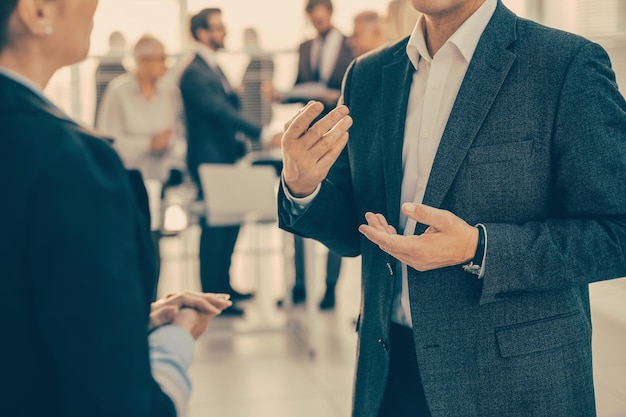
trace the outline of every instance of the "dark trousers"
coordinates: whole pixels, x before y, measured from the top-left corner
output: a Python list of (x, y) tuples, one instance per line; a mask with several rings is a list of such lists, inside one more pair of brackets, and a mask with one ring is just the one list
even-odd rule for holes
[(340, 271), (342, 261), (342, 257), (333, 252), (329, 250), (328, 255), (326, 269), (326, 289), (334, 289), (337, 283)]
[(303, 290), (304, 292), (305, 287), (304, 276), (305, 278), (304, 249), (304, 239), (300, 236), (294, 234), (294, 253), (295, 275), (295, 287)]
[[(294, 252), (295, 274), (295, 287), (304, 291), (305, 287), (304, 276), (305, 278), (305, 270), (304, 249), (303, 238), (297, 235), (294, 235)], [(326, 266), (326, 288), (334, 291), (340, 272), (342, 257), (331, 251), (329, 251)]]
[(203, 292), (230, 292), (232, 288), (230, 282), (230, 271), (232, 256), (239, 232), (240, 226), (223, 226), (217, 227), (207, 226), (203, 220), (200, 241), (199, 257), (200, 263), (200, 276)]
[(415, 346), (412, 332), (409, 328), (392, 323), (391, 327), (390, 348), (390, 369), (386, 388), (381, 407), (378, 417), (430, 417), (431, 415), (426, 401), (416, 358)]

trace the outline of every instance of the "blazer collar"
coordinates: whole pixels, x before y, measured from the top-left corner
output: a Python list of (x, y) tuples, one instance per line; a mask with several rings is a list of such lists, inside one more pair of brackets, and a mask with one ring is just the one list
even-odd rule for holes
[(49, 114), (54, 117), (62, 120), (71, 121), (70, 117), (47, 99), (41, 92), (15, 78), (10, 77), (4, 73), (0, 73), (0, 82), (2, 94), (2, 100), (0, 100), (0, 110), (4, 111), (13, 109), (18, 111), (28, 109), (42, 111)]
[(103, 136), (95, 131), (91, 128), (80, 124), (75, 121), (55, 105), (50, 102), (45, 96), (34, 91), (29, 87), (4, 74), (0, 74), (0, 112), (22, 112), (43, 113), (57, 119), (76, 126), (80, 130), (93, 136), (99, 137), (108, 142), (113, 142), (113, 139)]
[(516, 58), (516, 54), (507, 49), (516, 39), (516, 16), (499, 1), (496, 9), (479, 42), (456, 99), (434, 160), (423, 202), (434, 207), (440, 207), (469, 149), (486, 117)]
[(402, 150), (405, 127), (405, 121), (412, 78), (415, 70), (406, 53), (407, 38), (399, 44), (391, 62), (382, 68), (382, 102), (386, 108), (382, 130), (383, 134), (379, 135), (382, 142), (383, 165), (387, 206), (386, 216), (389, 223), (398, 229), (399, 222), (399, 209), (401, 194), (401, 187), (403, 174), (402, 169)]

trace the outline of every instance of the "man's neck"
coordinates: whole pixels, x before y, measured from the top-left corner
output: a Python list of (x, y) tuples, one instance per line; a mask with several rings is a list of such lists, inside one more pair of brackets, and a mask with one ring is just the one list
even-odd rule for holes
[(323, 39), (325, 39), (330, 32), (331, 32), (333, 28), (331, 25), (326, 31), (322, 32), (318, 32), (319, 37)]
[(458, 8), (439, 14), (424, 14), (425, 24), (424, 31), (424, 35), (430, 55), (434, 57), (439, 50), (448, 40), (463, 24), (471, 15), (482, 6), (485, 0), (475, 0), (464, 4)]

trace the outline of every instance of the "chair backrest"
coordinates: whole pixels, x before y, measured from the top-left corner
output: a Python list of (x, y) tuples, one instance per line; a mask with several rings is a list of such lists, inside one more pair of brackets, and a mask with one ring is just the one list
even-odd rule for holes
[(207, 224), (215, 226), (240, 224), (247, 221), (264, 222), (275, 221), (277, 217), (276, 195), (277, 195), (278, 178), (273, 168), (269, 166), (253, 166), (243, 163), (234, 165), (228, 164), (200, 164), (199, 169), (199, 175), (204, 197)]

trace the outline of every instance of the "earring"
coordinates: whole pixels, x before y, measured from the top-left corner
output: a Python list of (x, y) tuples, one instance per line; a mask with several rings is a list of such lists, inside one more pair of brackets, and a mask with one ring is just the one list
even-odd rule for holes
[(46, 25), (43, 30), (43, 31), (46, 36), (50, 36), (53, 32), (53, 26), (51, 25)]

